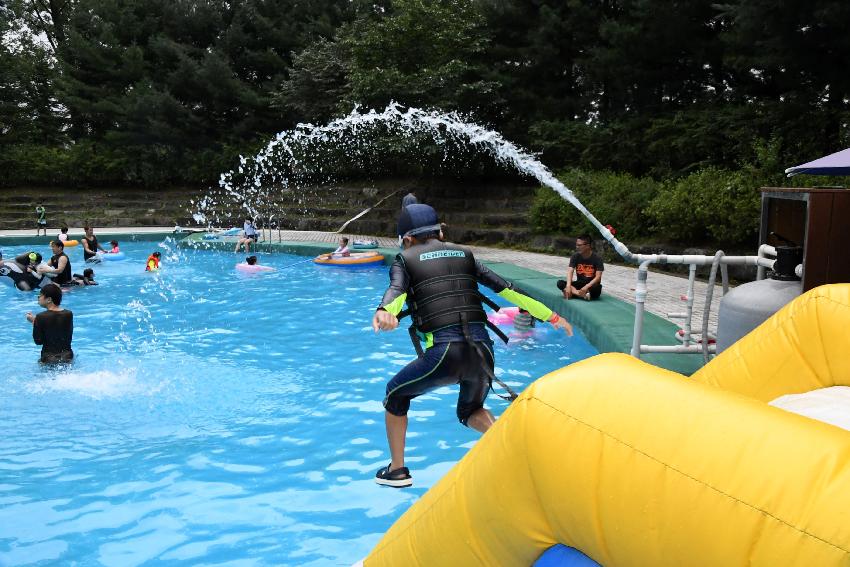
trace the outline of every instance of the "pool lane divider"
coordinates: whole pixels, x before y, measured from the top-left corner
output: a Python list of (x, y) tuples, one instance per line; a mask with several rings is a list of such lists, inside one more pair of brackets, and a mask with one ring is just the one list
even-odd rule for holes
[[(504, 278), (513, 282), (530, 296), (567, 318), (570, 323), (578, 327), (593, 346), (601, 352), (630, 352), (634, 322), (634, 305), (606, 294), (604, 290), (600, 299), (594, 301), (566, 300), (556, 285), (558, 277), (508, 263), (482, 260), (483, 264)], [(644, 354), (641, 359), (651, 364), (686, 375), (691, 375), (704, 365), (700, 354)], [(674, 334), (680, 328), (675, 324), (652, 313), (645, 312), (643, 337), (647, 344), (679, 344)], [(316, 256), (333, 251), (336, 246), (330, 243), (285, 241), (278, 243), (259, 242), (256, 247), (257, 251), (286, 253), (307, 256)], [(232, 251), (235, 241), (204, 241), (199, 233), (178, 241), (178, 245), (193, 248)], [(384, 255), (384, 265), (391, 265), (399, 250), (395, 248), (378, 248), (374, 250)], [(565, 267), (569, 258), (564, 258)]]

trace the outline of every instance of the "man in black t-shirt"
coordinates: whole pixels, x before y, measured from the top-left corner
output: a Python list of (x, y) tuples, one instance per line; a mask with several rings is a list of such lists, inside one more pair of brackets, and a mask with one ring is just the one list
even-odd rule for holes
[(33, 339), (36, 344), (42, 346), (40, 362), (47, 363), (70, 362), (74, 356), (71, 346), (73, 331), (73, 312), (60, 307), (62, 299), (62, 292), (57, 284), (48, 284), (43, 286), (38, 297), (38, 304), (46, 309), (37, 315), (27, 312), (26, 319), (33, 324)]
[(592, 240), (589, 235), (583, 234), (576, 239), (576, 253), (570, 258), (566, 280), (558, 280), (557, 287), (562, 290), (565, 300), (576, 296), (588, 300), (600, 298), (602, 288), (601, 281), (604, 264), (600, 257), (592, 251)]

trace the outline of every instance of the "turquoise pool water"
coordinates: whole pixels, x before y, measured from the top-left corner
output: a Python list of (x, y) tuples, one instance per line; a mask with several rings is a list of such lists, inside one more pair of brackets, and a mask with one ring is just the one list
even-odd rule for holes
[[(296, 255), (260, 254), (261, 263), (281, 267), (301, 263), (276, 273), (248, 276), (237, 273), (233, 265), (244, 257), (221, 252), (183, 250), (168, 242), (122, 244), (128, 260), (95, 266), (99, 287), (76, 288), (65, 295), (64, 304), (75, 313), (75, 363), (56, 372), (40, 368), (25, 311), (37, 312), (36, 296), (0, 284), (0, 316), (5, 321), (0, 356), (5, 363), (0, 392), (0, 565), (49, 564), (108, 565), (348, 565), (365, 556), (387, 528), (477, 442), (478, 434), (457, 424), (455, 414), (456, 388), (443, 388), (413, 402), (407, 456), (416, 483), (412, 489), (396, 490), (373, 484), (374, 472), (389, 461), (381, 403), (386, 381), (414, 356), (406, 330), (376, 335), (370, 329), (370, 317), (388, 282), (386, 267), (348, 270), (317, 266)], [(497, 344), (497, 374), (518, 390), (540, 375), (596, 353), (579, 335), (570, 339), (544, 325), (532, 338)], [(163, 270), (157, 274), (143, 272), (146, 256), (157, 248), (163, 255)], [(507, 405), (491, 393), (487, 403), (499, 416)], [(78, 247), (69, 253), (77, 273), (84, 268)], [(17, 245), (2, 250), (7, 259), (28, 249)]]

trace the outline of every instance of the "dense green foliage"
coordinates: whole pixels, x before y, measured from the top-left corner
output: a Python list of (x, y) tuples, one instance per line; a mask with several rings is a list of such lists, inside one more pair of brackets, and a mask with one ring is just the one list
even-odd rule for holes
[[(562, 172), (557, 176), (603, 224), (611, 224), (627, 241), (648, 234), (644, 212), (647, 204), (659, 190), (659, 182), (647, 177), (637, 178), (627, 173), (617, 173), (609, 171), (591, 172), (572, 169)], [(543, 232), (558, 232), (575, 235), (586, 232), (596, 232), (594, 228), (578, 210), (551, 189), (541, 187), (536, 195), (531, 214), (535, 227)]]
[[(757, 241), (761, 201), (759, 188), (781, 186), (784, 180), (777, 141), (753, 147), (754, 160), (740, 164), (734, 169), (724, 169), (710, 165), (686, 175), (659, 180), (648, 176), (636, 177), (631, 174), (607, 171), (593, 172), (571, 169), (560, 172), (557, 176), (603, 224), (608, 224), (616, 229), (618, 237), (627, 242), (653, 240), (657, 242), (682, 242), (738, 247), (752, 247)], [(576, 234), (596, 232), (590, 222), (554, 191), (546, 187), (538, 189), (531, 213), (532, 224), (539, 232)], [(830, 178), (818, 176), (794, 177), (795, 186), (814, 186), (831, 184)]]
[[(659, 231), (672, 237), (747, 240), (750, 230), (736, 227), (753, 216), (753, 190), (766, 178), (741, 164), (761, 163), (760, 149), (770, 140), (774, 168), (766, 176), (849, 145), (850, 77), (842, 67), (850, 54), (850, 4), (837, 0), (733, 0), (721, 4), (698, 0), (608, 0), (599, 3), (580, 0), (245, 0), (66, 0), (54, 2), (6, 0), (0, 7), (0, 184), (209, 184), (277, 132), (301, 122), (324, 122), (355, 107), (380, 108), (393, 100), (405, 105), (459, 111), (537, 153), (553, 169), (566, 169), (565, 177), (602, 217), (616, 218), (624, 231)], [(447, 163), (418, 142), (382, 139), (375, 156), (329, 158), (347, 172), (435, 174), (463, 168), (469, 155)], [(542, 228), (577, 229), (581, 220), (544, 220), (550, 208), (543, 196), (535, 217)], [(480, 158), (471, 157), (470, 172), (493, 174)]]

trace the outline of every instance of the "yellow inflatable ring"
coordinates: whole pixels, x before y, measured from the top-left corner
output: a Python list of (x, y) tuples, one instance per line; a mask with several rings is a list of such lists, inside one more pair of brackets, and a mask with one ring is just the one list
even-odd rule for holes
[(849, 566), (850, 555), (850, 431), (768, 405), (776, 396), (850, 384), (850, 283), (819, 287), (800, 296), (689, 379), (622, 354), (603, 354), (554, 372), (533, 383), (457, 465), (422, 497), (389, 530), (363, 563), (367, 567), (406, 565), (530, 565), (549, 547), (560, 542), (576, 549), (606, 567), (654, 565), (712, 566), (717, 565)]
[(79, 241), (74, 239), (72, 240), (68, 240), (64, 241), (64, 247), (74, 247), (78, 245)]

